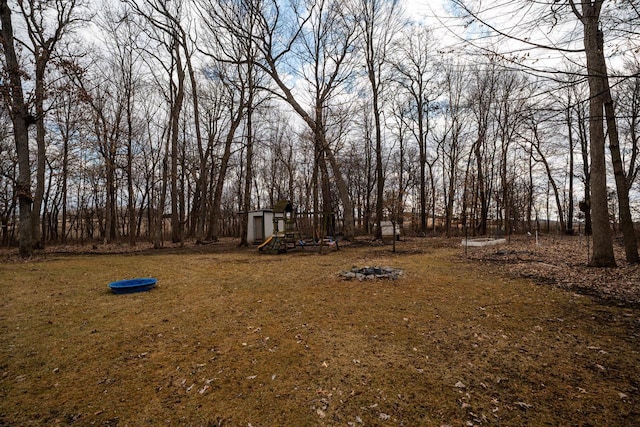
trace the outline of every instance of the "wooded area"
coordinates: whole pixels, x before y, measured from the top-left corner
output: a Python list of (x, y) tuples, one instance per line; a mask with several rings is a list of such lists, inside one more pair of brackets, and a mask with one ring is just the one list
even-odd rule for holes
[[(346, 238), (365, 232), (380, 236), (380, 221), (393, 220), (411, 234), (480, 235), (543, 231), (573, 234), (593, 231), (593, 266), (613, 266), (612, 231), (623, 233), (627, 262), (639, 261), (633, 223), (638, 216), (638, 140), (640, 136), (640, 70), (637, 3), (633, 0), (548, 1), (502, 0), (483, 10), (481, 3), (453, 0), (446, 3), (447, 17), (428, 20), (412, 16), (409, 2), (390, 0), (175, 0), (126, 0), (97, 3), (84, 0), (1, 0), (3, 68), (0, 120), (0, 244), (19, 247), (23, 257), (48, 244), (94, 241), (119, 242), (153, 241), (160, 248), (164, 240), (208, 242), (223, 236), (239, 236), (246, 245), (247, 211), (272, 207), (278, 199), (291, 200), (299, 211), (313, 214), (320, 234), (342, 233)], [(327, 229), (318, 217), (335, 212), (338, 230)]]

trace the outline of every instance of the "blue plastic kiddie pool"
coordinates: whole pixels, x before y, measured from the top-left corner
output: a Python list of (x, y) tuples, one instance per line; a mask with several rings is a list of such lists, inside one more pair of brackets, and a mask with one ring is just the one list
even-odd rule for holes
[(157, 284), (157, 279), (153, 278), (134, 278), (136, 279), (131, 279), (116, 281), (109, 284), (109, 286), (113, 293), (118, 294), (141, 292), (147, 291), (153, 288)]

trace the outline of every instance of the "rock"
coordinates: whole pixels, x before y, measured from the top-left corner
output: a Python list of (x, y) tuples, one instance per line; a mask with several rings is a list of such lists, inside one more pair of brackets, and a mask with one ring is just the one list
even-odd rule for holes
[(403, 273), (403, 271), (399, 269), (395, 269), (391, 267), (374, 267), (366, 266), (362, 268), (353, 267), (348, 271), (340, 273), (343, 278), (351, 280), (355, 278), (360, 281), (366, 280), (369, 281), (380, 279), (397, 280)]

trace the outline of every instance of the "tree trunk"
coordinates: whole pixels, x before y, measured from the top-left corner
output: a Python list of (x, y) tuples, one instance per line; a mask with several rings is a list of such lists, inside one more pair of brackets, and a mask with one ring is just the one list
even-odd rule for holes
[(451, 231), (452, 225), (455, 194), (456, 182), (455, 167), (452, 163), (450, 166), (452, 169), (448, 172), (450, 173), (449, 180), (447, 185), (446, 192), (445, 228), (445, 234), (447, 238), (451, 237)]
[(311, 181), (312, 190), (313, 206), (313, 227), (314, 239), (321, 239), (320, 226), (320, 221), (319, 208), (320, 204), (319, 197), (319, 165), (320, 147), (314, 143), (313, 169)]
[(486, 235), (487, 231), (488, 211), (488, 206), (485, 185), (485, 179), (483, 171), (481, 144), (483, 138), (479, 138), (475, 143), (474, 152), (476, 160), (478, 189), (480, 206), (480, 215), (479, 222), (477, 226), (478, 235), (482, 236)]
[(599, 18), (602, 0), (582, 2), (582, 22), (584, 26), (584, 43), (586, 54), (590, 95), (589, 112), (590, 153), (591, 159), (590, 183), (591, 189), (591, 209), (593, 233), (593, 252), (589, 265), (599, 267), (612, 267), (616, 265), (615, 261), (607, 201), (605, 150), (605, 137), (603, 115), (605, 86), (603, 78), (606, 74), (606, 65), (603, 59), (601, 38), (603, 33), (599, 30)]
[(69, 133), (66, 131), (63, 143), (62, 175), (62, 201), (61, 199), (62, 207), (62, 217), (61, 242), (66, 245), (67, 237), (67, 215), (68, 183), (68, 166), (69, 162), (68, 158), (69, 146)]
[(426, 235), (427, 229), (427, 189), (426, 174), (427, 162), (426, 139), (428, 128), (425, 131), (424, 114), (424, 106), (421, 100), (421, 93), (417, 96), (414, 96), (417, 105), (418, 132), (419, 158), (419, 170), (420, 180), (419, 184), (420, 218), (420, 232)]
[(44, 103), (45, 92), (44, 85), (44, 77), (48, 54), (43, 48), (36, 47), (35, 52), (36, 61), (35, 84), (35, 102), (37, 159), (36, 164), (36, 183), (32, 211), (32, 235), (34, 247), (40, 249), (44, 249), (44, 240), (43, 231), (40, 225), (40, 217), (45, 186), (46, 146), (45, 140), (46, 136)]
[(332, 168), (336, 186), (341, 199), (344, 211), (342, 232), (345, 238), (350, 240), (354, 235), (354, 228), (353, 205), (349, 193), (348, 185), (344, 178), (340, 167), (331, 148), (325, 145), (325, 152)]
[[(558, 218), (560, 222), (560, 228), (564, 233), (565, 227), (564, 215), (560, 197), (560, 193), (557, 185), (555, 181), (549, 164), (546, 158), (542, 152), (540, 146), (541, 142), (538, 136), (537, 129), (536, 125), (534, 123), (534, 138), (535, 140), (533, 145), (540, 157), (540, 160), (544, 166), (547, 173), (548, 183), (553, 189), (556, 206), (558, 213)], [(548, 200), (548, 196), (547, 198), (547, 221), (550, 221), (549, 215)]]
[[(116, 219), (114, 214), (115, 210), (116, 193), (115, 182), (115, 159), (112, 153), (114, 151), (109, 145), (107, 152), (107, 156), (105, 160), (106, 190), (104, 220), (104, 225), (103, 244), (111, 243), (115, 235), (115, 221)], [(109, 142), (110, 146), (113, 143)]]
[(437, 232), (436, 215), (436, 187), (434, 171), (435, 161), (437, 160), (437, 156), (432, 162), (427, 162), (429, 172), (430, 194), (430, 209), (432, 221), (432, 228), (431, 226), (433, 236), (435, 237)]
[[(218, 175), (213, 193), (213, 198), (211, 208), (211, 212), (209, 224), (208, 238), (214, 240), (218, 239), (220, 232), (219, 226), (222, 198), (225, 181), (232, 152), (231, 150), (235, 134), (242, 121), (245, 104), (242, 97), (236, 114), (231, 123), (225, 139), (225, 144)], [(232, 107), (230, 105), (230, 112)]]
[[(505, 237), (510, 236), (512, 225), (511, 223), (512, 209), (510, 201), (510, 183), (508, 177), (507, 165), (508, 159), (509, 140), (503, 136), (502, 140), (500, 177), (502, 188), (502, 197), (504, 217), (503, 218), (503, 225)], [(505, 117), (505, 123), (507, 120)]]
[(127, 76), (129, 79), (125, 92), (127, 107), (126, 105), (127, 135), (127, 163), (126, 167), (127, 171), (128, 207), (128, 240), (130, 246), (136, 246), (136, 226), (135, 203), (133, 180), (133, 104), (133, 89), (131, 85), (131, 71), (129, 68)]
[(175, 68), (177, 75), (177, 87), (174, 100), (171, 111), (171, 172), (170, 176), (171, 184), (171, 216), (172, 238), (172, 243), (181, 243), (183, 239), (182, 224), (180, 220), (180, 216), (178, 178), (178, 161), (179, 123), (181, 110), (184, 97), (184, 84), (185, 74), (182, 65), (181, 56), (179, 48), (179, 44), (175, 40), (174, 49)]
[(168, 147), (165, 148), (165, 153), (162, 164), (162, 177), (160, 193), (158, 201), (158, 206), (156, 207), (155, 226), (155, 231), (153, 239), (154, 245), (153, 244), (154, 249), (162, 249), (163, 243), (164, 208), (166, 200), (166, 195), (168, 176), (168, 159), (167, 157)]
[(382, 147), (382, 139), (380, 113), (378, 94), (378, 89), (374, 82), (376, 77), (369, 77), (372, 79), (373, 91), (373, 108), (375, 128), (376, 148), (376, 218), (375, 239), (382, 239), (382, 223), (384, 216), (384, 190), (385, 182), (383, 170)]
[(328, 228), (329, 223), (328, 218), (334, 214), (333, 204), (331, 190), (331, 183), (327, 163), (327, 143), (324, 132), (325, 120), (323, 116), (323, 109), (322, 100), (317, 97), (316, 101), (314, 121), (315, 125), (314, 132), (314, 143), (316, 147), (317, 157), (317, 161), (322, 199), (321, 225), (320, 240), (329, 235), (334, 236), (335, 230)]
[(320, 218), (321, 222), (321, 239), (329, 235), (334, 235), (334, 230), (328, 228), (328, 220), (330, 216), (334, 214), (334, 210), (331, 191), (331, 183), (329, 175), (329, 171), (327, 165), (327, 155), (324, 149), (324, 142), (322, 130), (320, 128), (316, 133), (316, 144), (318, 144), (318, 169), (320, 180), (320, 186), (322, 198), (322, 210)]
[(569, 144), (569, 191), (568, 199), (569, 197), (566, 228), (565, 234), (572, 235), (574, 234), (573, 226), (574, 206), (574, 153), (573, 130), (570, 106), (567, 106), (567, 113), (568, 136)]
[[(398, 139), (399, 145), (399, 162), (398, 169), (399, 167), (398, 175), (397, 202), (395, 206), (393, 215), (395, 218), (394, 224), (397, 223), (401, 233), (404, 222), (404, 203), (405, 183), (404, 179), (405, 165), (405, 157), (404, 134), (402, 127), (400, 127)], [(395, 228), (394, 230), (394, 248), (395, 246)]]
[(581, 149), (581, 154), (583, 167), (584, 183), (584, 199), (579, 204), (580, 209), (584, 214), (585, 227), (584, 230), (585, 235), (592, 235), (592, 227), (590, 201), (591, 193), (590, 180), (589, 147), (586, 126), (587, 121), (581, 109), (577, 109), (578, 117), (578, 133)]
[(193, 212), (195, 216), (195, 235), (197, 243), (202, 243), (204, 238), (204, 225), (206, 221), (207, 204), (206, 202), (208, 182), (207, 168), (208, 160), (212, 147), (211, 138), (205, 151), (203, 148), (203, 141), (200, 123), (200, 112), (198, 98), (197, 82), (190, 55), (187, 55), (186, 59), (188, 74), (189, 74), (192, 96), (192, 100), (194, 112), (194, 126), (196, 133), (196, 140), (198, 149), (200, 165), (198, 180), (194, 197), (194, 208)]
[(534, 191), (533, 166), (533, 156), (529, 152), (528, 165), (528, 176), (527, 199), (527, 226), (529, 233), (533, 232), (532, 220), (533, 220), (532, 212), (534, 208)]
[(372, 164), (373, 160), (372, 155), (372, 145), (370, 131), (370, 122), (368, 116), (365, 116), (365, 160), (366, 178), (364, 204), (364, 232), (370, 235), (371, 231), (372, 205), (371, 200), (372, 192), (374, 183), (374, 179), (372, 173)]
[[(631, 214), (629, 198), (629, 188), (627, 178), (621, 156), (617, 126), (614, 106), (609, 85), (608, 78), (605, 73), (604, 82), (605, 90), (604, 99), (604, 106), (606, 117), (607, 128), (609, 139), (609, 147), (611, 155), (618, 199), (619, 207), (619, 219), (624, 241), (625, 253), (627, 262), (632, 263), (640, 263), (633, 221)], [(601, 60), (606, 64), (603, 56)], [(598, 51), (602, 54), (602, 48)], [(601, 37), (598, 41), (602, 42)]]
[(15, 51), (11, 12), (6, 0), (0, 0), (0, 15), (2, 42), (6, 63), (6, 68), (10, 85), (5, 94), (6, 98), (6, 104), (10, 109), (10, 114), (13, 126), (14, 138), (18, 160), (18, 176), (15, 186), (16, 195), (18, 199), (20, 224), (19, 233), (19, 252), (21, 257), (30, 257), (33, 252), (33, 246), (31, 220), (32, 213), (31, 178), (31, 172), (29, 160), (29, 149), (28, 126), (33, 122), (33, 118), (28, 112), (24, 99), (21, 76), (21, 72)]
[[(247, 125), (246, 146), (246, 166), (243, 196), (243, 209), (245, 213), (242, 217), (240, 246), (248, 246), (247, 234), (248, 230), (248, 213), (251, 208), (251, 188), (253, 180), (253, 111), (253, 98), (254, 94), (250, 92), (248, 101), (246, 127)], [(251, 91), (255, 90), (251, 82), (249, 89)], [(248, 72), (253, 73), (254, 69)]]

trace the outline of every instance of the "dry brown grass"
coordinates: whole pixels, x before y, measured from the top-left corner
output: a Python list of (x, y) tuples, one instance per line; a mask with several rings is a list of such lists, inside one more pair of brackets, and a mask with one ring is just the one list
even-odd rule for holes
[[(640, 417), (639, 311), (603, 305), (572, 292), (493, 274), (484, 267), (461, 260), (458, 250), (427, 239), (400, 243), (398, 255), (390, 253), (390, 247), (351, 247), (324, 255), (309, 252), (275, 256), (249, 251), (72, 256), (50, 255), (38, 262), (0, 264), (0, 425), (223, 425), (227, 426), (316, 425), (608, 425), (638, 425)], [(344, 282), (337, 274), (355, 265), (389, 265), (406, 271), (398, 281)], [(109, 281), (140, 276), (158, 277), (158, 288), (144, 294), (115, 295), (108, 292)]]

